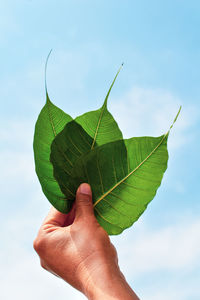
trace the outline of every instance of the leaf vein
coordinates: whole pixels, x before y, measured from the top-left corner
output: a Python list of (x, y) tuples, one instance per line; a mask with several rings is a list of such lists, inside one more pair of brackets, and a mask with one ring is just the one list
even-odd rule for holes
[(110, 224), (119, 228), (123, 230), (124, 229), (120, 226), (113, 223), (108, 220), (101, 214), (97, 208), (96, 206), (95, 209), (95, 210), (103, 220)]
[(81, 152), (80, 150), (74, 143), (72, 140), (71, 136), (69, 135), (68, 134), (68, 139), (69, 139), (71, 143), (77, 151), (81, 154), (83, 154), (82, 150)]
[(134, 189), (141, 191), (147, 192), (149, 191), (138, 187), (136, 187), (123, 181), (122, 184), (124, 184)]
[(160, 145), (161, 145), (168, 133), (166, 133), (158, 144), (149, 154), (138, 166), (129, 173), (116, 184), (111, 188), (104, 194), (98, 199), (97, 200), (94, 204), (94, 207), (104, 198), (113, 190), (123, 182), (137, 170), (140, 166), (144, 164), (144, 162), (146, 162), (151, 155), (155, 152)]
[(48, 114), (52, 128), (52, 130), (55, 137), (57, 135), (53, 121), (53, 120), (50, 110), (50, 101), (48, 97), (48, 94), (47, 97), (47, 106)]
[(119, 196), (112, 192), (110, 194), (119, 199), (123, 202), (128, 205), (136, 207), (135, 206), (137, 205), (124, 201), (124, 199), (123, 198)]
[(115, 183), (117, 183), (116, 169), (115, 168), (113, 156), (112, 157), (112, 162), (114, 174), (115, 179)]
[(97, 152), (97, 167), (100, 180), (100, 182), (103, 195), (104, 194), (104, 190), (102, 178), (100, 170), (98, 156), (99, 152)]
[(80, 129), (79, 128), (79, 133), (80, 135), (87, 144), (91, 147), (91, 145), (86, 139), (82, 133)]
[(71, 161), (70, 160), (59, 146), (59, 145), (56, 141), (55, 139), (55, 142), (57, 146), (57, 148), (58, 150), (69, 163), (73, 168), (73, 165)]
[(110, 201), (105, 200), (107, 199), (106, 198), (102, 199), (103, 201), (109, 203), (107, 204), (115, 210), (115, 211), (124, 216), (129, 218), (130, 220), (130, 216), (127, 215), (118, 210), (112, 205), (108, 202)]

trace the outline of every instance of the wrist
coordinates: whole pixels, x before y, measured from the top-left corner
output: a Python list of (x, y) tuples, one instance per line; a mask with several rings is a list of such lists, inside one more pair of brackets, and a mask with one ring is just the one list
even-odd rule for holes
[(90, 300), (103, 300), (101, 299), (110, 300), (139, 300), (139, 299), (135, 294), (126, 281), (125, 277), (124, 277), (119, 268), (118, 266), (117, 268), (112, 270), (112, 273), (110, 270), (104, 271), (104, 273), (96, 279), (95, 278), (95, 277), (89, 279), (85, 287), (84, 293), (86, 297)]

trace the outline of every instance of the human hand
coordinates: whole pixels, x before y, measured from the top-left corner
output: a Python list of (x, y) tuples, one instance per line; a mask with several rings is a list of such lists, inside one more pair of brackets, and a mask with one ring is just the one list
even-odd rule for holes
[(81, 184), (77, 191), (76, 200), (69, 215), (61, 213), (52, 207), (48, 215), (42, 225), (34, 242), (34, 248), (40, 257), (41, 266), (55, 275), (60, 277), (66, 281), (71, 285), (86, 295), (90, 300), (107, 299), (123, 299), (130, 300), (139, 299), (131, 289), (120, 270), (118, 264), (117, 251), (111, 243), (108, 235), (104, 229), (98, 223), (94, 215), (91, 190), (89, 184)]

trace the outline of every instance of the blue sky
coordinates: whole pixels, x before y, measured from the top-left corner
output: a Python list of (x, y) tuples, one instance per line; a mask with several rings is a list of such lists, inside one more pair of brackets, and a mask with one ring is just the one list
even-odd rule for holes
[(161, 186), (155, 198), (138, 222), (119, 236), (111, 238), (118, 250), (120, 265), (128, 281), (142, 300), (161, 300), (195, 300), (200, 298), (199, 282), (200, 278), (200, 235), (199, 171), (200, 89), (199, 79), (200, 61), (200, 1), (154, 1), (136, 1), (132, 0), (116, 1), (57, 1), (53, 0), (45, 1), (0, 1), (0, 35), (1, 53), (0, 90), (1, 108), (0, 113), (1, 135), (0, 148), (2, 197), (0, 214), (3, 226), (0, 254), (1, 273), (0, 279), (3, 284), (0, 293), (2, 300), (12, 299), (53, 299), (60, 296), (74, 300), (85, 299), (82, 295), (60, 280), (40, 269), (38, 259), (32, 248), (32, 243), (42, 220), (47, 213), (50, 205), (43, 195), (34, 171), (32, 144), (34, 127), (38, 114), (45, 102), (44, 83), (44, 64), (49, 51), (53, 48), (48, 67), (47, 78), (49, 94), (53, 102), (74, 117), (87, 111), (95, 109), (101, 106), (110, 84), (120, 64), (125, 63), (109, 98), (109, 107), (126, 137), (148, 135), (159, 135), (167, 131), (181, 104), (182, 111), (169, 137), (169, 164)]

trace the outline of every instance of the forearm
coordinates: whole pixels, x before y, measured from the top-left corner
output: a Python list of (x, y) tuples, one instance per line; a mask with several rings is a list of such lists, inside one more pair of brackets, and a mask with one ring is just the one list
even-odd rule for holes
[(104, 278), (100, 278), (95, 282), (94, 280), (92, 283), (89, 287), (85, 294), (89, 300), (103, 300), (101, 299), (110, 300), (140, 300), (128, 284), (125, 279), (122, 273), (120, 271), (117, 275), (109, 274), (104, 274)]

